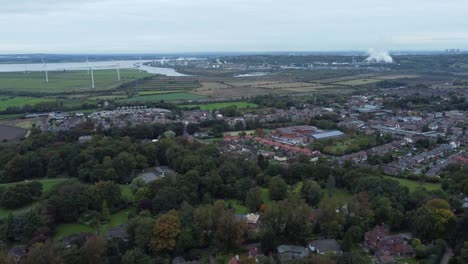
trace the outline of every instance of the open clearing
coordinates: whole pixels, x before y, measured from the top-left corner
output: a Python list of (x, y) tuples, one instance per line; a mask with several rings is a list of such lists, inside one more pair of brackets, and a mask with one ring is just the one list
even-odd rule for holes
[(441, 190), (441, 184), (436, 183), (432, 183), (420, 182), (413, 180), (398, 178), (389, 176), (385, 176), (385, 178), (390, 179), (396, 180), (403, 186), (408, 187), (408, 189), (412, 192), (419, 188), (424, 188), (431, 191), (440, 190)]
[(58, 178), (54, 179), (45, 179), (33, 180), (17, 182), (0, 184), (0, 187), (9, 187), (20, 184), (25, 184), (34, 181), (40, 182), (42, 184), (43, 188), (43, 193), (47, 193), (53, 188), (56, 186), (65, 182), (69, 182), (76, 181), (76, 179), (66, 178)]
[[(97, 229), (87, 225), (76, 223), (71, 223), (67, 224), (62, 224), (58, 225), (56, 229), (56, 233), (54, 237), (56, 239), (60, 239), (66, 236), (74, 234), (86, 232), (89, 233), (97, 233)], [(109, 222), (101, 226), (101, 233), (104, 235), (109, 228), (117, 227), (128, 222), (128, 215), (130, 211), (128, 208), (111, 215)]]
[(280, 90), (264, 88), (248, 87), (231, 87), (226, 89), (204, 90), (194, 90), (194, 93), (208, 97), (229, 98), (251, 97), (253, 96), (269, 94), (285, 94), (288, 92)]
[(126, 82), (154, 75), (151, 74), (128, 69), (130, 70), (121, 70), (121, 81), (117, 81), (117, 75), (116, 70), (94, 70), (95, 89), (91, 89), (91, 78), (87, 70), (77, 71), (48, 72), (49, 78), (49, 82), (45, 83), (45, 76), (43, 72), (33, 72), (27, 73), (23, 72), (9, 73), (0, 73), (0, 92), (20, 93), (41, 94), (51, 94), (96, 91), (113, 89)]
[(342, 89), (341, 88), (343, 87), (336, 87), (338, 86), (320, 84), (312, 83), (308, 83), (308, 86), (298, 87), (292, 87), (284, 88), (282, 89), (286, 91), (297, 92), (308, 92), (315, 91), (330, 90), (338, 88)]
[(258, 105), (253, 103), (245, 102), (240, 101), (242, 102), (227, 102), (219, 103), (199, 104), (194, 104), (184, 105), (181, 107), (186, 107), (190, 108), (194, 107), (198, 107), (202, 110), (212, 110), (224, 108), (230, 106), (235, 106), (240, 109), (250, 108), (254, 108), (258, 107)]
[(343, 85), (356, 86), (368, 84), (379, 82), (382, 80), (374, 79), (354, 79), (356, 80), (352, 80), (342, 81), (334, 83), (334, 84)]
[(139, 96), (130, 98), (123, 100), (120, 101), (125, 102), (142, 102), (140, 103), (149, 102), (158, 102), (162, 100), (166, 101), (185, 100), (194, 100), (204, 98), (203, 96), (195, 94), (187, 93), (181, 93), (175, 92), (177, 93), (167, 93), (159, 94), (144, 96)]
[(189, 77), (187, 78), (183, 77), (177, 78), (167, 77), (155, 76), (152, 78), (146, 78), (143, 80), (139, 80), (136, 84), (136, 88), (141, 91), (143, 90), (147, 91), (148, 90), (152, 91), (155, 90), (189, 90), (201, 87), (200, 83), (196, 80)]
[[(62, 178), (58, 178), (56, 179), (45, 179), (37, 180), (37, 181), (42, 183), (43, 187), (43, 196), (47, 194), (55, 187), (62, 183), (75, 181), (77, 179)], [(12, 210), (8, 209), (0, 208), (0, 219), (3, 219), (7, 217), (10, 213), (14, 215), (24, 213), (35, 207), (41, 201), (37, 201), (33, 203), (21, 208)], [(20, 184), (28, 183), (25, 181), (21, 181), (23, 182), (8, 183), (4, 184), (0, 184), (0, 187), (4, 188)], [(29, 182), (33, 181), (34, 180), (30, 180)]]
[(162, 94), (178, 92), (187, 92), (184, 90), (163, 90), (159, 91), (142, 91), (138, 92), (138, 95), (143, 96), (147, 95)]
[(384, 80), (389, 80), (404, 79), (417, 78), (421, 76), (417, 75), (413, 75), (407, 74), (409, 75), (401, 74), (396, 74), (394, 75), (389, 75), (379, 76), (375, 77), (375, 79)]

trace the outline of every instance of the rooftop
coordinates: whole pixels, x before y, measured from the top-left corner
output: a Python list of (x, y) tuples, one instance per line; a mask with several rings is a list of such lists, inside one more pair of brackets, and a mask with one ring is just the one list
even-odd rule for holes
[(313, 138), (318, 140), (320, 139), (324, 139), (333, 137), (337, 137), (342, 136), (345, 134), (340, 131), (336, 130), (332, 131), (328, 131), (328, 132), (317, 133), (312, 135)]

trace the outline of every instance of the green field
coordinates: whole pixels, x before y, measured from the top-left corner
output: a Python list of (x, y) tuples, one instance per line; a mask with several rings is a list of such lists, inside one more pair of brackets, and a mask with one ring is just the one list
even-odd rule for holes
[(198, 81), (190, 79), (177, 79), (169, 77), (162, 77), (158, 76), (147, 80), (142, 80), (138, 82), (137, 87), (140, 90), (190, 90), (201, 87), (200, 83)]
[(142, 91), (138, 92), (138, 95), (143, 96), (147, 95), (164, 94), (169, 93), (182, 92), (182, 93), (186, 91), (184, 90), (160, 90), (156, 91)]
[[(69, 235), (74, 234), (85, 232), (95, 233), (98, 231), (90, 226), (82, 224), (74, 223), (69, 224), (61, 224), (57, 226), (56, 233), (54, 237), (56, 239), (60, 239), (64, 237)], [(128, 215), (131, 210), (127, 209), (118, 212), (112, 215), (109, 222), (101, 226), (101, 231), (104, 235), (109, 228), (117, 227), (128, 222)]]
[(353, 79), (355, 80), (350, 80), (342, 81), (334, 83), (335, 84), (343, 85), (356, 86), (368, 84), (379, 82), (382, 80), (374, 79)]
[(6, 110), (9, 107), (21, 107), (25, 105), (33, 105), (44, 102), (51, 102), (55, 101), (54, 99), (42, 98), (27, 97), (21, 96), (16, 97), (14, 96), (0, 96), (0, 111)]
[(49, 83), (45, 82), (44, 72), (34, 72), (26, 73), (22, 72), (8, 73), (0, 73), (0, 92), (16, 92), (36, 94), (55, 94), (62, 93), (87, 92), (97, 90), (108, 90), (113, 89), (126, 82), (154, 75), (144, 72), (140, 72), (137, 70), (126, 69), (121, 71), (121, 81), (117, 81), (117, 74), (115, 70), (94, 70), (95, 89), (91, 89), (91, 79), (86, 70), (80, 71), (71, 71), (49, 72)]
[(240, 109), (251, 108), (256, 108), (259, 106), (256, 104), (243, 101), (239, 101), (241, 102), (225, 102), (219, 103), (199, 104), (194, 104), (184, 105), (183, 107), (193, 108), (194, 107), (200, 107), (201, 110), (212, 110), (224, 108), (230, 106), (235, 106)]
[(436, 183), (432, 183), (420, 182), (412, 180), (399, 178), (389, 176), (385, 176), (385, 178), (390, 179), (397, 180), (401, 185), (406, 187), (412, 192), (419, 188), (424, 188), (430, 191), (441, 190), (441, 184)]
[(141, 103), (148, 102), (158, 102), (162, 100), (166, 101), (183, 100), (194, 100), (204, 98), (204, 97), (199, 95), (187, 93), (181, 93), (177, 92), (175, 93), (167, 93), (144, 96), (142, 96), (134, 97), (123, 100), (120, 101), (123, 102), (143, 102)]

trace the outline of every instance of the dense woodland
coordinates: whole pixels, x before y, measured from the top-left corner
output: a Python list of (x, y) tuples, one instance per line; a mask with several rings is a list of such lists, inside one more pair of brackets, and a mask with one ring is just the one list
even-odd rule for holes
[[(0, 180), (5, 183), (31, 180), (26, 184), (17, 184), (1, 190), (0, 206), (9, 209), (20, 208), (35, 201), (38, 205), (21, 214), (11, 215), (1, 221), (0, 236), (4, 246), (22, 243), (30, 247), (23, 263), (153, 263), (167, 263), (172, 257), (183, 256), (193, 260), (210, 253), (221, 263), (225, 261), (222, 257), (237, 252), (243, 244), (258, 242), (264, 255), (274, 253), (277, 245), (285, 243), (302, 245), (317, 237), (337, 238), (345, 252), (341, 257), (310, 257), (297, 263), (365, 263), (369, 261), (357, 248), (357, 243), (362, 241), (363, 233), (378, 224), (385, 223), (395, 231), (411, 230), (418, 239), (414, 241), (417, 258), (423, 263), (437, 263), (445, 251), (446, 244), (457, 250), (453, 263), (465, 263), (468, 257), (468, 217), (461, 215), (457, 218), (454, 213), (460, 208), (460, 194), (468, 195), (468, 168), (450, 166), (444, 173), (442, 191), (418, 190), (411, 192), (395, 180), (384, 178), (378, 165), (365, 167), (348, 163), (341, 167), (324, 159), (312, 164), (305, 156), (288, 166), (269, 161), (260, 155), (257, 160), (246, 160), (242, 157), (221, 155), (216, 146), (181, 137), (182, 127), (174, 123), (171, 127), (155, 126), (141, 126), (96, 133), (90, 143), (79, 144), (77, 138), (87, 132), (79, 130), (56, 134), (42, 133), (37, 131), (17, 145), (0, 145)], [(96, 234), (68, 248), (53, 238), (59, 224), (76, 222), (85, 223), (99, 230)], [(129, 242), (108, 240), (99, 233), (100, 227), (109, 220), (109, 215), (125, 208), (131, 210), (127, 227)], [(142, 169), (160, 165), (168, 166), (179, 174), (174, 177), (165, 177), (148, 184), (132, 180)], [(234, 201), (245, 204), (250, 212), (261, 213), (262, 225), (258, 232), (248, 229), (246, 223), (236, 217)], [(56, 187), (44, 196), (41, 184), (34, 179), (68, 177), (78, 180)], [(121, 186), (130, 184), (134, 199), (130, 200), (122, 194)], [(346, 204), (335, 195), (338, 191), (350, 194), (345, 210), (340, 209)], [(316, 223), (310, 220), (312, 209), (319, 209)], [(160, 137), (159, 143), (141, 139)], [(268, 202), (262, 194), (265, 189), (268, 193)], [(268, 257), (260, 260), (265, 263), (273, 261)]]

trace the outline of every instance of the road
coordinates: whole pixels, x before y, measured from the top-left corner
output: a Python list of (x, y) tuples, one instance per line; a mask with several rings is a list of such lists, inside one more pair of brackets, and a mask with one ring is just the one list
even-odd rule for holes
[(443, 257), (444, 258), (442, 258), (440, 263), (443, 264), (448, 264), (450, 259), (452, 255), (452, 250), (449, 248), (447, 248)]

